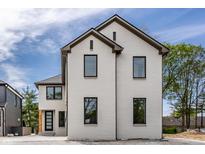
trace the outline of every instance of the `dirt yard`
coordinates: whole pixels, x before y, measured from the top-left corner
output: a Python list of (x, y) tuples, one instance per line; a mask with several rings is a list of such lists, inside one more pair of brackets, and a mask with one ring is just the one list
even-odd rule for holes
[(185, 132), (174, 134), (163, 134), (164, 138), (178, 138), (189, 139), (196, 140), (205, 141), (205, 133), (200, 132), (193, 130)]

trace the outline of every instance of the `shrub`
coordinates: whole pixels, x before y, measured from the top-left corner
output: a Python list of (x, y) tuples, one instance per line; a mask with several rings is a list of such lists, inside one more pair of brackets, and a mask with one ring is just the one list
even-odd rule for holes
[(163, 128), (163, 133), (168, 134), (176, 134), (177, 132), (177, 128), (175, 127), (171, 127), (167, 128)]

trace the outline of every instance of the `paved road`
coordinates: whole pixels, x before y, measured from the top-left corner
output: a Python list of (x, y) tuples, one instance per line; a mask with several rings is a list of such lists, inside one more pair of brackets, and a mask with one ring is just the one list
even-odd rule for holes
[(162, 140), (138, 140), (118, 141), (103, 141), (99, 142), (79, 141), (68, 141), (66, 137), (56, 137), (40, 136), (36, 135), (34, 136), (30, 136), (10, 137), (0, 137), (0, 145), (197, 145), (201, 144), (205, 145), (205, 142), (201, 141), (197, 141), (184, 139), (179, 139), (169, 138)]

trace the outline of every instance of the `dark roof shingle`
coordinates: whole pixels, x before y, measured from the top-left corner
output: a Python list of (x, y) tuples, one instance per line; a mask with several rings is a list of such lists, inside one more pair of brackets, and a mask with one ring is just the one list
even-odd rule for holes
[(38, 85), (48, 85), (51, 84), (49, 85), (56, 84), (60, 84), (58, 85), (62, 84), (62, 79), (61, 74), (59, 75), (57, 75), (43, 80), (35, 82), (36, 87), (38, 87)]

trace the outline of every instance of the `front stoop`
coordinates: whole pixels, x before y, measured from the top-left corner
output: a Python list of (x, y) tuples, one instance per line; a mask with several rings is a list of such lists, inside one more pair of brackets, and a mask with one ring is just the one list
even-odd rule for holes
[(55, 132), (43, 132), (39, 133), (39, 135), (44, 136), (55, 136)]

